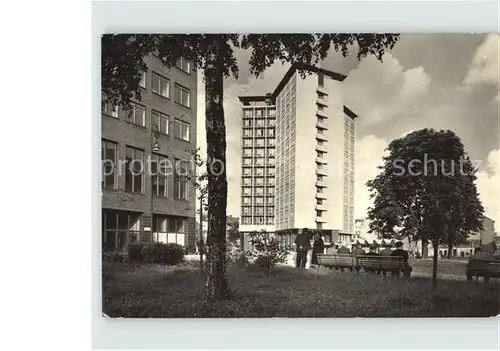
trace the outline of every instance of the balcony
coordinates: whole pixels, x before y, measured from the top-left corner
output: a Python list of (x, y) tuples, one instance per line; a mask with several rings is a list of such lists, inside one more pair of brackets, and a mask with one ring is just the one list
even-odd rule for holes
[(327, 106), (327, 104), (325, 98), (323, 97), (318, 96), (316, 99), (316, 104), (318, 105)]
[(323, 217), (316, 217), (315, 220), (315, 222), (324, 223), (326, 223), (326, 219)]
[(321, 193), (317, 192), (315, 197), (318, 199), (325, 199), (327, 198), (325, 193)]
[(317, 120), (316, 125), (317, 128), (322, 129), (328, 129), (327, 124), (323, 121)]
[(320, 110), (319, 107), (316, 111), (316, 115), (324, 118), (328, 118), (328, 117), (325, 110), (323, 109), (324, 110)]
[(327, 176), (328, 174), (327, 170), (324, 166), (323, 168), (317, 168), (316, 170), (316, 174), (319, 175)]
[(327, 89), (324, 86), (318, 85), (316, 91), (322, 94), (328, 95)]
[(316, 157), (316, 163), (321, 164), (326, 164), (328, 163), (326, 158), (322, 157)]
[(317, 180), (315, 184), (316, 187), (320, 187), (323, 188), (327, 187), (326, 182), (324, 181), (319, 181)]
[(326, 211), (326, 206), (323, 204), (319, 205), (321, 204), (316, 204), (315, 206), (315, 210), (324, 211)]
[(328, 150), (327, 146), (325, 144), (321, 145), (317, 144), (315, 149), (318, 151), (323, 152), (327, 152)]
[(326, 134), (317, 132), (316, 135), (316, 139), (323, 141), (328, 141), (328, 138)]

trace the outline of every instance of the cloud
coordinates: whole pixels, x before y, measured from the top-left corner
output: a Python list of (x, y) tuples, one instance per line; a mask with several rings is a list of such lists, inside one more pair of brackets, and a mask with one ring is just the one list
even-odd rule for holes
[(500, 35), (496, 34), (489, 34), (486, 38), (482, 45), (478, 49), (471, 63), (466, 76), (463, 83), (467, 85), (484, 84), (488, 84), (500, 86), (499, 73), (500, 43)]
[(385, 54), (383, 64), (371, 56), (362, 61), (357, 69), (353, 70), (344, 82), (346, 104), (362, 117), (362, 123), (371, 125), (381, 123), (397, 116), (410, 114), (418, 109), (420, 103), (429, 90), (431, 79), (422, 67), (405, 70), (398, 60), (390, 54)]
[(375, 135), (367, 135), (356, 142), (355, 169), (355, 201), (354, 199), (355, 208), (354, 213), (356, 218), (366, 218), (368, 207), (372, 205), (372, 201), (369, 197), (369, 192), (366, 186), (367, 181), (375, 178), (379, 171), (377, 167), (382, 165), (382, 158), (386, 153), (385, 149), (388, 147), (388, 141), (384, 139), (376, 137)]
[(497, 232), (500, 224), (500, 203), (498, 199), (500, 198), (500, 149), (497, 149), (490, 152), (487, 159), (486, 166), (482, 171), (478, 172), (476, 184), (478, 189), (480, 199), (482, 202), (485, 209), (485, 215), (494, 220), (495, 222), (495, 228)]

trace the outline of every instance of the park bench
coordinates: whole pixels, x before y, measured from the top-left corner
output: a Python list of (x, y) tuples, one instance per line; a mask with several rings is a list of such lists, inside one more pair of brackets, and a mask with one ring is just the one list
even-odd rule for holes
[(319, 266), (326, 267), (332, 269), (332, 268), (339, 269), (343, 272), (345, 268), (351, 270), (358, 268), (359, 269), (354, 256), (350, 254), (337, 254), (328, 253), (324, 254), (317, 254), (318, 262)]
[(389, 272), (396, 276), (399, 276), (402, 272), (404, 276), (409, 276), (411, 272), (407, 267), (403, 258), (396, 256), (388, 256), (366, 255), (359, 255), (358, 258), (358, 265), (364, 269), (365, 271), (379, 274), (381, 273), (385, 276)]
[(488, 282), (491, 277), (500, 278), (500, 260), (470, 258), (467, 264), (466, 268), (466, 272), (467, 280), (471, 281), (473, 278), (473, 276), (479, 277), (483, 277), (484, 282)]

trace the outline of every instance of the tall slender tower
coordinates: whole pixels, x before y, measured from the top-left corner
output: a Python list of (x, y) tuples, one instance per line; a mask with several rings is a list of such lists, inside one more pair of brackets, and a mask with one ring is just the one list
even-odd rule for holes
[[(305, 227), (323, 231), (327, 240), (347, 240), (346, 236), (354, 234), (354, 177), (355, 123), (356, 115), (344, 105), (342, 83), (346, 76), (330, 71), (311, 66), (293, 65), (285, 75), (273, 93), (263, 96), (240, 97), (243, 111), (242, 215), (241, 232), (264, 229), (264, 224), (269, 224), (268, 231), (274, 230), (277, 234), (291, 234), (287, 240), (293, 241), (293, 236)], [(253, 165), (247, 157), (259, 158), (254, 135), (259, 127), (251, 125), (246, 120), (259, 109), (272, 112), (276, 127), (272, 129), (272, 140), (268, 134), (258, 133), (268, 139), (260, 141), (261, 145), (271, 140), (276, 143), (273, 149), (272, 168), (274, 173), (272, 190), (274, 197), (266, 197), (266, 206), (274, 209), (273, 221), (267, 211), (269, 223), (262, 224), (260, 219), (256, 221), (255, 212), (251, 212), (247, 205), (251, 203), (255, 209), (254, 200), (247, 199), (248, 194), (255, 192), (263, 193), (255, 181), (255, 173), (261, 165)], [(305, 78), (301, 76), (300, 71), (307, 71)], [(247, 170), (251, 165), (253, 172)], [(246, 178), (254, 176), (252, 181)], [(250, 212), (254, 217), (250, 219)], [(258, 151), (261, 156), (263, 151)]]

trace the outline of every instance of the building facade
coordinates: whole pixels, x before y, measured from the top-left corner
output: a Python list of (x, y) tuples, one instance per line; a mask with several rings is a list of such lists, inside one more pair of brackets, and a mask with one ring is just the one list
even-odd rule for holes
[[(262, 96), (241, 96), (243, 125), (242, 146), (242, 201), (240, 231), (247, 232), (264, 229), (279, 234), (288, 234), (289, 242), (303, 228), (322, 230), (327, 240), (334, 241), (334, 233), (354, 234), (354, 177), (355, 123), (356, 115), (344, 105), (342, 82), (346, 76), (316, 67), (293, 65), (285, 75), (273, 93)], [(301, 76), (300, 71), (308, 71), (306, 77)]]
[(145, 59), (149, 71), (143, 73), (141, 84), (141, 101), (134, 101), (130, 112), (102, 103), (102, 128), (101, 157), (103, 164), (101, 176), (102, 190), (102, 239), (103, 251), (116, 251), (125, 250), (128, 243), (137, 240), (180, 244), (186, 247), (186, 252), (195, 251), (195, 190), (186, 176), (191, 169), (192, 163), (187, 149), (196, 149), (196, 121), (197, 71), (186, 60), (180, 60), (176, 66), (170, 69), (165, 68), (157, 57), (151, 56)]

